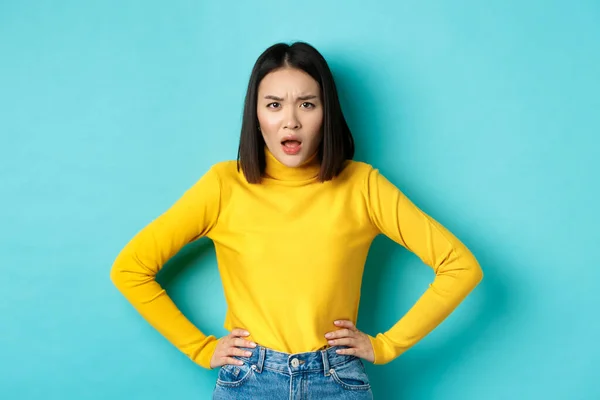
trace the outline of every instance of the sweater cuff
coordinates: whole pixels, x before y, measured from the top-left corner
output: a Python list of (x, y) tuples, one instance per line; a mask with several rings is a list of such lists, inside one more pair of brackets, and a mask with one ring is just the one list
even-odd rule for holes
[(209, 336), (210, 340), (202, 349), (196, 362), (201, 366), (207, 369), (214, 369), (210, 367), (210, 362), (215, 351), (216, 347), (218, 343), (218, 339), (214, 336)]
[(403, 351), (398, 352), (398, 349), (393, 346), (384, 334), (380, 333), (375, 337), (369, 335), (368, 336), (374, 351), (374, 360), (373, 364), (379, 365), (389, 363), (403, 353)]

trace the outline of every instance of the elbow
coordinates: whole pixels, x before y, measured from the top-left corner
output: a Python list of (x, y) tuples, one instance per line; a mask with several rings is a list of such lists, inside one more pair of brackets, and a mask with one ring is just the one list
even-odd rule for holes
[(112, 267), (111, 267), (109, 276), (110, 280), (113, 284), (119, 291), (124, 292), (126, 288), (131, 286), (130, 282), (132, 278), (131, 269), (127, 266), (132, 265), (132, 259), (123, 253), (120, 253), (117, 257), (113, 263)]
[(455, 260), (454, 268), (448, 268), (454, 275), (456, 280), (459, 281), (463, 290), (463, 294), (467, 294), (477, 287), (483, 278), (483, 271), (478, 261), (472, 253), (466, 252), (459, 258)]
[(475, 258), (476, 257), (472, 257), (472, 260), (470, 264), (472, 268), (469, 268), (469, 272), (468, 277), (472, 289), (479, 285), (483, 278), (483, 271), (479, 263)]
[(466, 250), (467, 251), (453, 251), (453, 257), (446, 260), (436, 271), (436, 275), (445, 275), (447, 274), (462, 282), (462, 286), (471, 290), (475, 288), (483, 279), (483, 271), (477, 259), (470, 251)]
[(148, 284), (155, 281), (157, 270), (146, 267), (135, 254), (127, 253), (122, 253), (118, 255), (111, 268), (109, 277), (114, 286), (121, 292), (125, 294), (135, 287), (142, 285)]
[(125, 275), (122, 270), (119, 263), (115, 262), (111, 267), (109, 276), (110, 280), (115, 287), (121, 291), (124, 287), (126, 282)]
[(480, 266), (478, 266), (477, 270), (476, 268), (477, 273), (476, 271), (474, 282), (474, 286), (477, 286), (483, 279), (484, 274)]

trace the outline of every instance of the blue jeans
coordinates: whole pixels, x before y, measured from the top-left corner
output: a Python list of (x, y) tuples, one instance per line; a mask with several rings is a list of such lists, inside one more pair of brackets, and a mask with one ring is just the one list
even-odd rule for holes
[(338, 346), (310, 352), (291, 354), (276, 351), (259, 345), (255, 348), (241, 348), (254, 353), (249, 357), (234, 356), (245, 363), (241, 366), (225, 365), (220, 368), (217, 381), (213, 393), (213, 400), (234, 400), (258, 399), (281, 400), (372, 400), (373, 396), (368, 377), (361, 359), (354, 356), (337, 354), (335, 350), (345, 346)]

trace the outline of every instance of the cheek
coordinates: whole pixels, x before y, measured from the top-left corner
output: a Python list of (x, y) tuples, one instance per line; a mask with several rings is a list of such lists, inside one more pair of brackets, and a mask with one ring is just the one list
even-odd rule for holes
[(322, 113), (315, 113), (308, 118), (305, 126), (307, 127), (311, 137), (316, 138), (320, 137), (322, 133)]
[(281, 124), (281, 117), (280, 113), (259, 112), (258, 117), (259, 123), (264, 134), (271, 135), (269, 134), (277, 133)]

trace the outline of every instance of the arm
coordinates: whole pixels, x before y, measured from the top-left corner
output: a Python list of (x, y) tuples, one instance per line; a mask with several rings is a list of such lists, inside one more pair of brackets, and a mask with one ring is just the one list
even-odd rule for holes
[(210, 360), (217, 343), (216, 337), (205, 335), (186, 318), (173, 302), (162, 287), (156, 282), (155, 277), (164, 264), (186, 244), (208, 233), (217, 221), (220, 204), (220, 183), (216, 173), (212, 168), (174, 204), (168, 210), (137, 233), (118, 255), (112, 267), (110, 277), (115, 286), (143, 317), (172, 344), (198, 364), (206, 368), (210, 368)]
[(413, 204), (403, 193), (376, 170), (371, 170), (366, 180), (364, 189), (371, 220), (379, 231), (417, 255), (423, 262), (434, 270), (435, 278), (417, 302), (391, 329), (384, 333), (380, 333), (375, 337), (369, 336), (375, 355), (375, 364), (383, 364), (391, 361), (407, 350), (439, 325), (481, 281), (483, 274), (478, 262), (469, 250), (455, 236)]

